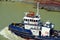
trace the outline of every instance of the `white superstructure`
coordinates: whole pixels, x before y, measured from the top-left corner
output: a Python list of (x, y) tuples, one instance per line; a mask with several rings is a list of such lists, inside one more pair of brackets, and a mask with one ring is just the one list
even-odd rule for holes
[(37, 5), (37, 12), (35, 16), (35, 13), (31, 11), (27, 12), (26, 13), (23, 19), (25, 25), (24, 26), (25, 29), (31, 30), (32, 34), (36, 36), (39, 36), (40, 34), (41, 31), (41, 36), (50, 36), (50, 30), (54, 28), (54, 25), (48, 21), (44, 24), (41, 23), (41, 18), (39, 14), (38, 15), (39, 11), (39, 7), (38, 4), (39, 6), (39, 2)]
[(26, 14), (24, 18), (23, 18), (25, 26), (25, 29), (29, 29), (33, 28), (37, 27), (35, 28), (39, 27), (40, 17), (35, 15), (33, 11), (32, 13), (31, 10), (27, 15)]

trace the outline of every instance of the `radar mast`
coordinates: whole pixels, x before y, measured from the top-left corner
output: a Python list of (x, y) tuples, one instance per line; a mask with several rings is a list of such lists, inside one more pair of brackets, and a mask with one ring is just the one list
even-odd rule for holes
[(39, 2), (37, 2), (37, 11), (36, 15), (39, 15)]

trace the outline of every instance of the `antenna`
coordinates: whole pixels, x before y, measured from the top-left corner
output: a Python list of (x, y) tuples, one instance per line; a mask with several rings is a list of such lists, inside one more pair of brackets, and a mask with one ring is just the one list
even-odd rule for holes
[(39, 2), (37, 2), (37, 11), (36, 15), (40, 14), (39, 13)]

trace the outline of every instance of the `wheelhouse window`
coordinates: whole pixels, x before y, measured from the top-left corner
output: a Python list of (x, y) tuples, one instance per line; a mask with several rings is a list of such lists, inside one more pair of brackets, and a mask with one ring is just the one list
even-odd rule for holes
[(35, 22), (39, 22), (41, 20), (37, 20), (29, 19), (24, 19), (24, 21), (28, 21)]
[(36, 22), (40, 22), (40, 20), (36, 20)]
[(33, 20), (31, 19), (29, 20), (33, 22)]
[(35, 20), (34, 21), (35, 23)]
[(39, 22), (41, 20), (34, 20), (30, 19), (31, 22)]
[(29, 21), (29, 19), (24, 19), (24, 21)]

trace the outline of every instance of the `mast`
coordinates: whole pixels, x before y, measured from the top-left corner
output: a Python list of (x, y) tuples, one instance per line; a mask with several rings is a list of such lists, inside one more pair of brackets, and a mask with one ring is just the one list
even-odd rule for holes
[(36, 15), (39, 15), (39, 2), (37, 2), (37, 11)]

